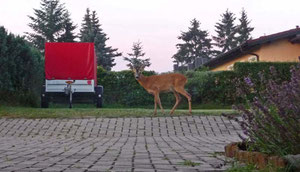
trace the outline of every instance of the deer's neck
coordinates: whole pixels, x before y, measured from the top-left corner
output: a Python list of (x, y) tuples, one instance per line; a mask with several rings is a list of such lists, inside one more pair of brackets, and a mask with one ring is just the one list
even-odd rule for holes
[(148, 77), (144, 76), (145, 75), (140, 75), (139, 79), (137, 80), (141, 86), (145, 88), (148, 80)]

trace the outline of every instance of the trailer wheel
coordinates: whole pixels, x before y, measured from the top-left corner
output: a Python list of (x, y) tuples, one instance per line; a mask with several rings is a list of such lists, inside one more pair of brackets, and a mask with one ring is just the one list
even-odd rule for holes
[(102, 100), (103, 91), (103, 87), (102, 86), (99, 86), (95, 87), (95, 92), (96, 106), (98, 108), (102, 108), (103, 104), (103, 98)]
[(45, 90), (45, 86), (43, 86), (41, 96), (41, 108), (48, 108), (49, 106), (48, 96)]

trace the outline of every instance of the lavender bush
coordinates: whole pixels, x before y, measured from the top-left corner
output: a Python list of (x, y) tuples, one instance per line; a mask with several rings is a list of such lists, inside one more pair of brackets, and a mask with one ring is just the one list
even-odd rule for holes
[[(250, 149), (252, 149), (270, 154), (280, 155), (293, 154), (300, 154), (300, 64), (296, 67), (291, 67), (291, 80), (283, 82), (275, 79), (266, 79), (263, 74), (260, 74), (261, 80), (264, 85), (265, 89), (257, 94), (247, 105), (236, 105), (233, 107), (241, 113), (243, 120), (239, 122), (247, 138), (241, 138), (245, 141), (249, 141)], [(246, 95), (254, 91), (255, 85), (252, 83), (251, 78), (245, 78), (244, 85), (245, 87), (239, 88), (240, 93)], [(276, 78), (277, 73), (274, 67), (271, 67), (270, 70), (272, 74), (272, 78)]]

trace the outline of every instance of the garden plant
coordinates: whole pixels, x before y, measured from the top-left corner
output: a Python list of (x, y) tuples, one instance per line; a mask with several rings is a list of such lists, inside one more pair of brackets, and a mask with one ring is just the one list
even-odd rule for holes
[(245, 135), (240, 137), (247, 143), (247, 149), (250, 151), (257, 151), (271, 155), (283, 156), (300, 154), (300, 63), (296, 66), (291, 66), (290, 71), (291, 75), (289, 80), (283, 82), (278, 76), (278, 72), (274, 67), (270, 67), (271, 76), (267, 79), (262, 71), (259, 75), (260, 77), (260, 82), (264, 84), (264, 89), (257, 91), (259, 90), (254, 89), (256, 86), (250, 77), (244, 77), (244, 84), (239, 83), (239, 93), (245, 98), (247, 98), (247, 105), (235, 105), (234, 108), (240, 112), (242, 118), (239, 122)]

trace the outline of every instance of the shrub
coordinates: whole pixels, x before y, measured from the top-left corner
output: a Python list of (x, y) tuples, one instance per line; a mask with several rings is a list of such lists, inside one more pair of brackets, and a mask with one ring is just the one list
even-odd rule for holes
[[(237, 94), (236, 87), (236, 83), (240, 83), (240, 87), (245, 87), (244, 78), (247, 77), (251, 78), (255, 87), (250, 91), (244, 90), (243, 94), (247, 93), (246, 96), (251, 101), (255, 96), (259, 96), (259, 92), (264, 89), (264, 85), (261, 81), (258, 75), (259, 71), (264, 71), (265, 77), (268, 78), (272, 77), (271, 73), (266, 69), (273, 65), (278, 67), (278, 74), (277, 79), (281, 81), (288, 80), (290, 76), (289, 66), (297, 63), (273, 63), (261, 62), (259, 63), (237, 63), (235, 66), (235, 71), (220, 71), (216, 72), (208, 71), (205, 69), (197, 71), (189, 71), (185, 73), (188, 79), (186, 86), (187, 91), (192, 95), (192, 100), (193, 108), (200, 104), (209, 104), (215, 106), (226, 106), (242, 102), (246, 102)], [(134, 78), (132, 71), (120, 71), (122, 72), (106, 71), (99, 67), (98, 70), (98, 83), (104, 86), (104, 105), (115, 105), (129, 107), (148, 107), (153, 106), (153, 96), (147, 93), (147, 91), (142, 88)], [(170, 108), (174, 105), (175, 101), (174, 95), (171, 93), (160, 95), (163, 106)], [(188, 102), (183, 98), (179, 108), (186, 108)], [(152, 75), (156, 72), (150, 71), (146, 71), (143, 75)]]
[[(247, 100), (252, 100), (255, 96), (259, 96), (259, 93), (264, 90), (265, 90), (265, 83), (262, 83), (262, 82), (260, 78), (259, 73), (263, 73), (265, 78), (268, 79), (276, 79), (276, 80), (281, 82), (289, 80), (291, 75), (290, 71), (290, 67), (293, 65), (297, 65), (297, 63), (295, 62), (251, 62), (253, 63), (247, 62), (239, 62), (234, 64), (234, 71), (236, 74), (236, 80), (235, 82), (239, 83), (241, 89), (245, 83), (243, 78), (251, 78), (251, 82), (253, 83), (253, 88), (247, 92)], [(269, 69), (272, 65), (277, 70), (277, 74), (276, 76), (272, 75), (272, 74)], [(237, 97), (239, 96), (238, 94)]]
[(187, 88), (189, 93), (191, 94), (193, 102), (202, 103), (209, 101), (208, 99), (208, 95), (210, 95), (210, 88), (213, 87), (214, 83), (213, 72), (208, 72), (210, 71), (204, 72), (198, 72), (190, 71), (186, 73), (186, 75), (188, 79)]
[(206, 104), (210, 103), (219, 104), (224, 104), (222, 105), (230, 104), (230, 105), (236, 101), (235, 94), (235, 88), (233, 84), (233, 80), (235, 77), (235, 73), (231, 71), (212, 72), (210, 71), (191, 71), (186, 73), (186, 75), (188, 78), (187, 88), (189, 93), (193, 96), (192, 97), (193, 102), (198, 104), (202, 103)]
[[(135, 80), (133, 72), (128, 70), (117, 72), (111, 71), (107, 71), (100, 67), (98, 67), (98, 73), (97, 71), (98, 84), (103, 85), (104, 89), (104, 105), (108, 105), (128, 107), (142, 107), (140, 106), (146, 107), (153, 106), (154, 101), (152, 95), (150, 94)], [(170, 106), (175, 101), (172, 94), (162, 94), (160, 95), (163, 105)], [(152, 71), (146, 71), (143, 73), (146, 77), (156, 73)]]
[[(264, 88), (264, 87), (259, 78), (258, 71), (262, 69), (267, 78), (271, 77), (270, 72), (266, 72), (266, 68), (273, 64), (277, 67), (279, 65), (279, 80), (286, 80), (290, 77), (289, 66), (296, 63), (239, 63), (235, 67), (237, 71), (223, 71), (215, 72), (203, 70), (195, 71), (189, 71), (184, 74), (188, 77), (188, 82), (186, 86), (187, 91), (192, 95), (192, 103), (194, 107), (200, 104), (206, 104), (222, 106), (230, 105), (241, 102), (245, 102), (238, 96), (235, 82), (240, 83), (241, 88), (244, 84), (244, 78), (250, 76), (255, 84), (255, 91), (249, 92), (246, 94), (249, 100), (258, 95), (258, 92)], [(133, 77), (133, 73), (130, 71), (112, 72), (114, 71), (106, 71), (101, 68), (98, 68), (98, 83), (104, 86), (104, 105), (118, 105), (128, 107), (136, 106), (137, 107), (153, 106), (153, 97), (144, 90)], [(169, 108), (173, 106), (175, 101), (174, 97), (172, 93), (160, 94), (163, 105)], [(179, 107), (184, 108), (188, 105), (184, 98)], [(156, 73), (152, 71), (148, 72), (146, 71), (143, 75), (152, 75)]]
[(270, 70), (269, 69), (272, 65), (275, 69), (276, 68), (278, 75), (275, 77), (279, 77), (282, 80), (289, 80), (290, 78), (290, 67), (298, 64), (295, 62), (238, 62), (234, 64), (234, 70), (239, 78), (250, 77), (254, 83), (260, 82), (260, 78), (259, 73), (263, 72), (266, 78), (268, 79), (273, 76)]
[(217, 103), (222, 103), (226, 105), (232, 105), (233, 103), (241, 101), (236, 95), (236, 88), (234, 83), (236, 78), (237, 77), (235, 72), (233, 71), (221, 71), (215, 73), (215, 87), (213, 91), (216, 95), (216, 97), (215, 99)]
[[(291, 73), (291, 78), (287, 81), (282, 82), (279, 78), (278, 70), (273, 67), (270, 68), (271, 77), (269, 79), (262, 73), (260, 73), (260, 82), (264, 84), (265, 89), (258, 93), (258, 96), (255, 96), (252, 101), (248, 101), (249, 110), (243, 105), (238, 105), (234, 107), (241, 112), (243, 121), (239, 122), (244, 130), (244, 134), (249, 137), (251, 148), (263, 152), (270, 154), (282, 155), (291, 154), (300, 154), (300, 78), (300, 64), (296, 67), (291, 67), (290, 71)], [(249, 91), (256, 87), (251, 78), (245, 78), (245, 83)], [(247, 89), (243, 88), (241, 92)]]
[(8, 34), (4, 28), (5, 27), (0, 27), (0, 91), (1, 101), (6, 103), (21, 104), (26, 105), (37, 106), (40, 94), (40, 88), (42, 84), (43, 72), (43, 62), (41, 58), (41, 54), (28, 43), (23, 37), (15, 36), (12, 34)]

